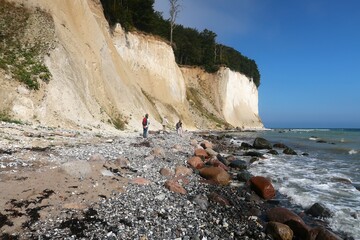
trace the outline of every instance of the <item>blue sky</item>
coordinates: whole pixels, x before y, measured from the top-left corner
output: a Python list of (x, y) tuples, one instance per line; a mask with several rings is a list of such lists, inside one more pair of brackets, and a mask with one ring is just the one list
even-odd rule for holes
[[(298, 127), (317, 128), (321, 127), (325, 128), (336, 127), (360, 128), (360, 1), (353, 0), (226, 0), (180, 0), (181, 10), (176, 22), (185, 26), (195, 28), (201, 31), (206, 28), (217, 34), (216, 42), (235, 48), (244, 55), (256, 61), (261, 75), (261, 84), (259, 88), (259, 113), (265, 127), (272, 128), (282, 127), (287, 128)], [(164, 18), (169, 18), (169, 5), (168, 0), (155, 0), (154, 9), (163, 13)]]

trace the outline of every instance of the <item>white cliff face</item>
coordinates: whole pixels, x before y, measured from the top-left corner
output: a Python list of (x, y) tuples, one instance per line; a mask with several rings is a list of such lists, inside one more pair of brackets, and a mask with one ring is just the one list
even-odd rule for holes
[(124, 31), (118, 24), (114, 32), (114, 40), (115, 46), (121, 58), (129, 64), (132, 72), (136, 75), (135, 80), (144, 91), (151, 94), (155, 98), (163, 102), (171, 104), (183, 104), (185, 100), (185, 94), (186, 90), (185, 86), (185, 82), (178, 66), (175, 61), (174, 55), (172, 49), (168, 44), (153, 37), (140, 34), (126, 33)]
[(223, 115), (225, 120), (234, 126), (241, 127), (263, 127), (258, 115), (258, 90), (255, 84), (248, 78), (244, 75), (238, 72), (234, 72), (227, 68), (226, 68), (219, 71), (220, 83), (222, 91), (221, 92), (223, 105), (222, 108)]
[[(41, 90), (28, 92), (18, 91), (13, 81), (9, 84), (4, 74), (0, 71), (0, 82), (4, 88), (0, 90), (0, 109), (9, 106), (17, 119), (49, 125), (63, 127), (113, 129), (109, 122), (114, 116), (122, 116), (127, 122), (127, 129), (141, 129), (141, 120), (144, 113), (149, 112), (152, 130), (161, 128), (161, 118), (166, 115), (171, 124), (175, 124), (181, 117), (187, 130), (195, 126), (195, 117), (204, 118), (196, 123), (211, 121), (201, 114), (194, 115), (187, 99), (188, 78), (196, 80), (199, 73), (198, 69), (181, 70), (176, 63), (172, 49), (167, 43), (155, 37), (137, 33), (126, 33), (118, 26), (111, 35), (99, 0), (30, 0), (10, 0), (31, 7), (39, 7), (49, 13), (54, 21), (56, 39), (57, 43), (46, 58), (45, 62), (52, 76), (48, 84), (42, 83)], [(213, 99), (204, 105), (206, 109), (234, 126), (243, 127), (262, 127), (261, 121), (258, 117), (258, 99), (256, 86), (243, 75), (231, 71), (227, 69), (222, 69), (216, 74), (201, 73), (203, 83), (194, 85), (197, 92), (202, 93), (206, 84), (211, 84), (211, 95), (201, 94)], [(206, 125), (196, 124), (199, 129)]]

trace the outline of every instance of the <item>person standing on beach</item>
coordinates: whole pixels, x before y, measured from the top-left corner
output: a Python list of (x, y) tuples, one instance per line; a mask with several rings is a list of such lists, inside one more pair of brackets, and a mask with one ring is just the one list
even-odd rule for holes
[(182, 123), (180, 119), (179, 122), (176, 123), (176, 130), (178, 134), (178, 135), (182, 136)]
[(144, 118), (143, 119), (142, 123), (143, 127), (143, 138), (147, 138), (148, 134), (148, 128), (150, 124), (148, 117), (148, 114), (146, 113)]
[(166, 126), (168, 125), (168, 121), (165, 115), (162, 122), (163, 130), (164, 131), (166, 131)]

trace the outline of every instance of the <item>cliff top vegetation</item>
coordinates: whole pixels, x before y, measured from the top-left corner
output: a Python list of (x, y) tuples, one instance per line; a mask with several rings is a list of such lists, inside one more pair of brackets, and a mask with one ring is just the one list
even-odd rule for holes
[[(260, 74), (256, 62), (230, 47), (217, 43), (216, 40), (217, 34), (207, 29), (200, 32), (196, 29), (187, 27), (177, 24), (173, 28), (172, 41), (172, 45), (176, 60), (179, 65), (201, 66), (208, 72), (216, 72), (222, 66), (227, 66), (232, 70), (240, 72), (252, 79), (256, 86), (260, 87)], [(120, 23), (128, 32), (136, 29), (151, 34), (157, 35), (170, 42), (170, 37), (171, 25), (170, 20), (164, 19), (161, 13), (154, 10), (154, 0), (101, 0), (105, 15), (110, 26), (114, 26), (116, 23)]]

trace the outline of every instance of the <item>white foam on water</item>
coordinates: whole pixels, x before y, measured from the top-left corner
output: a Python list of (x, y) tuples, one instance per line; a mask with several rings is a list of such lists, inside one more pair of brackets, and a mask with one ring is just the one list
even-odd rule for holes
[(360, 219), (359, 217), (360, 213), (360, 209), (344, 208), (339, 208), (337, 209), (332, 209), (333, 214), (334, 214), (332, 218), (328, 219), (330, 227), (335, 230), (347, 233), (350, 235), (355, 239), (360, 239)]
[(313, 141), (317, 141), (319, 138), (314, 137), (310, 137), (309, 140)]
[(351, 156), (353, 154), (357, 154), (359, 152), (356, 150), (352, 149), (348, 152)]

